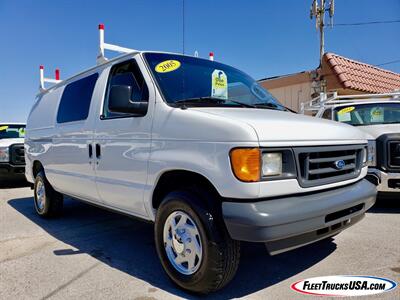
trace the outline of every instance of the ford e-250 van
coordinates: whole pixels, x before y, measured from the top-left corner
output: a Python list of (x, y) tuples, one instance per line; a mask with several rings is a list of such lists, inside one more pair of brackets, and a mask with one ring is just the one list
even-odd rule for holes
[(221, 288), (233, 278), (238, 266), (240, 254), (240, 241), (263, 242), (272, 255), (335, 235), (363, 218), (364, 214), (375, 202), (376, 187), (364, 178), (367, 173), (366, 158), (367, 141), (359, 130), (350, 126), (296, 114), (288, 111), (254, 80), (243, 72), (221, 63), (199, 58), (167, 53), (134, 51), (113, 59), (56, 84), (40, 93), (29, 115), (26, 140), (26, 175), (29, 181), (34, 183), (34, 204), (38, 214), (44, 217), (57, 215), (63, 207), (63, 194), (106, 208), (154, 222), (156, 249), (163, 267), (170, 278), (181, 287), (192, 292), (207, 293)]

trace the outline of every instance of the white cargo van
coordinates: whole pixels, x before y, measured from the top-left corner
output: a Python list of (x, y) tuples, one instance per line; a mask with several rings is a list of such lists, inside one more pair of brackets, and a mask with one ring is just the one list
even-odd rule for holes
[(303, 112), (314, 112), (316, 117), (336, 121), (354, 126), (363, 131), (367, 134), (368, 142), (368, 167), (369, 165), (368, 179), (377, 184), (377, 189), (379, 194), (394, 196), (393, 199), (398, 199), (397, 195), (400, 193), (400, 91), (386, 94), (371, 94), (339, 96), (335, 93), (316, 98), (308, 102), (303, 105)]
[(132, 51), (128, 53), (108, 61), (103, 58), (97, 66), (56, 84), (40, 93), (29, 115), (26, 140), (27, 179), (34, 183), (34, 202), (37, 213), (44, 217), (56, 215), (62, 210), (63, 194), (125, 214), (155, 222), (155, 241), (159, 258), (168, 276), (181, 287), (192, 292), (207, 293), (221, 288), (233, 278), (238, 266), (240, 254), (240, 241), (263, 242), (272, 255), (335, 235), (363, 218), (364, 214), (375, 202), (376, 187), (364, 178), (367, 173), (366, 158), (367, 142), (362, 132), (350, 126), (291, 113), (249, 76), (233, 67), (214, 61), (171, 53)]

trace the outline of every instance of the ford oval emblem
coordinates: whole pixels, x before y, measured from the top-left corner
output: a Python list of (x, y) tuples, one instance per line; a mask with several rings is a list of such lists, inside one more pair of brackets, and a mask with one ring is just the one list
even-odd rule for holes
[(344, 160), (338, 160), (334, 162), (334, 165), (337, 170), (342, 170), (345, 166), (346, 164)]

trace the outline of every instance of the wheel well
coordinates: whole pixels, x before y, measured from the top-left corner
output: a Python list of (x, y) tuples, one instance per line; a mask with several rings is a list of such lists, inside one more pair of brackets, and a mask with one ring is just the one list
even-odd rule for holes
[(44, 169), (42, 165), (39, 161), (34, 161), (32, 170), (34, 179), (36, 176), (40, 171)]
[(209, 180), (205, 177), (197, 173), (189, 171), (181, 170), (176, 170), (172, 171), (169, 171), (163, 174), (158, 181), (152, 197), (152, 205), (154, 209), (158, 208), (166, 194), (174, 190), (181, 188), (193, 186), (200, 187), (212, 193), (217, 196), (219, 196), (218, 192)]

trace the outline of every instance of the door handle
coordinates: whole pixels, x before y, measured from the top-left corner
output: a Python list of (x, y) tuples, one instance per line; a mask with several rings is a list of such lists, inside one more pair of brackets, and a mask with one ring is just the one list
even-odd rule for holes
[(92, 144), (89, 144), (88, 146), (89, 158), (92, 158), (93, 154), (93, 148)]
[(99, 159), (101, 158), (101, 149), (100, 144), (96, 144), (95, 148), (96, 152), (96, 158)]

